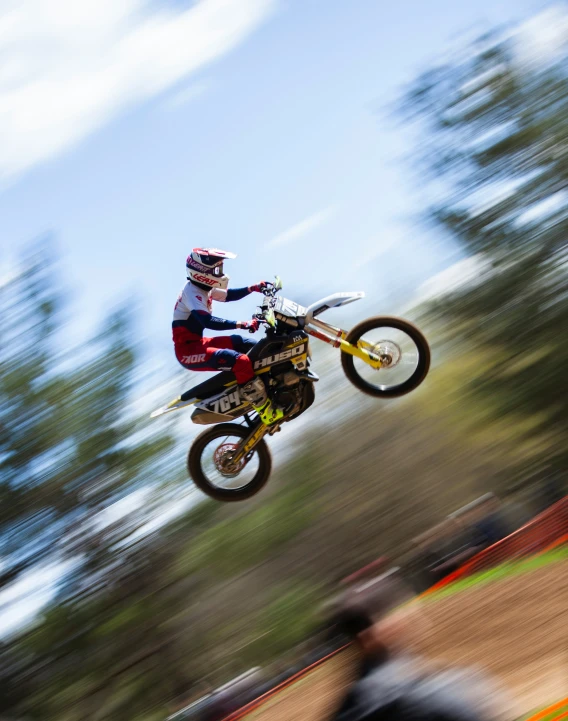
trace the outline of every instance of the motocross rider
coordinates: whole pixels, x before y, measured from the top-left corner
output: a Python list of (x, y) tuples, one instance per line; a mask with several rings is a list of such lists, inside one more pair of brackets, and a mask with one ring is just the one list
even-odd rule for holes
[(283, 417), (283, 411), (271, 403), (262, 379), (255, 376), (252, 362), (247, 354), (255, 344), (253, 340), (244, 338), (237, 334), (227, 336), (203, 337), (204, 328), (220, 331), (238, 329), (244, 329), (254, 332), (259, 328), (259, 320), (243, 321), (226, 320), (212, 315), (212, 300), (223, 302), (238, 301), (253, 292), (261, 292), (267, 285), (266, 280), (245, 288), (228, 289), (229, 277), (223, 273), (223, 260), (237, 257), (232, 252), (209, 248), (194, 248), (186, 260), (187, 282), (179, 295), (174, 309), (172, 328), (174, 347), (177, 360), (185, 369), (199, 371), (230, 370), (234, 373), (241, 397), (252, 405), (265, 425), (271, 425)]

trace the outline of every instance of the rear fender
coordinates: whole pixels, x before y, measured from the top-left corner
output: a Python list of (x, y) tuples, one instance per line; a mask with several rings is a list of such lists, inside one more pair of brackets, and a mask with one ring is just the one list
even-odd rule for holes
[(189, 406), (194, 404), (198, 399), (194, 398), (183, 399), (183, 397), (178, 397), (166, 405), (152, 412), (150, 416), (152, 418)]
[(233, 416), (226, 414), (214, 413), (200, 408), (196, 408), (191, 417), (192, 422), (199, 425), (210, 425), (225, 422), (229, 422), (233, 420)]

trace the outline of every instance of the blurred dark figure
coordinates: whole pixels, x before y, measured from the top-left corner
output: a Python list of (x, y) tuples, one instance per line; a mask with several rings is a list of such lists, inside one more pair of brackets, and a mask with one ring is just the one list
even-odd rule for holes
[(411, 539), (409, 556), (406, 565), (406, 571), (412, 582), (413, 589), (416, 593), (420, 593), (424, 591), (434, 584), (439, 578), (435, 570), (442, 562), (442, 557), (432, 546), (430, 539), (425, 533), (420, 536)]
[(471, 510), (471, 544), (479, 550), (482, 550), (506, 537), (510, 531), (502, 513), (500, 499), (492, 493), (488, 493), (480, 499), (476, 507)]
[(543, 511), (560, 501), (565, 496), (564, 481), (563, 475), (559, 472), (549, 468), (541, 485), (541, 501), (539, 505), (539, 511)]
[(472, 672), (448, 671), (434, 671), (425, 666), (424, 661), (412, 654), (413, 637), (423, 620), (416, 604), (399, 606), (412, 596), (403, 584), (391, 578), (379, 589), (375, 589), (374, 599), (352, 596), (342, 599), (331, 620), (332, 633), (354, 643), (358, 653), (357, 676), (334, 717), (334, 721), (381, 721), (391, 719), (402, 721), (491, 721), (501, 716), (489, 706), (495, 702), (496, 694), (490, 683), (480, 679)]
[(419, 536), (412, 539), (411, 544), (412, 550), (408, 565), (413, 581), (414, 591), (422, 592), (447, 576), (458, 568), (477, 552), (477, 548), (472, 546), (469, 527), (464, 527), (462, 523), (451, 516)]

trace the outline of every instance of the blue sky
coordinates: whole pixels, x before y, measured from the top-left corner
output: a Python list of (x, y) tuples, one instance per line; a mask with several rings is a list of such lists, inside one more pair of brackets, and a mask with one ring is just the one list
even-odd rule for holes
[[(442, 0), (389, 3), (377, 0), (204, 0), (200, 3), (97, 0), (19, 0), (0, 11), (0, 48), (11, 61), (0, 77), (0, 128), (8, 142), (0, 153), (0, 234), (3, 250), (0, 262), (4, 268), (19, 246), (44, 232), (53, 231), (63, 256), (73, 318), (68, 331), (72, 340), (85, 336), (113, 303), (131, 294), (156, 357), (169, 355), (171, 308), (184, 277), (184, 259), (192, 245), (216, 245), (239, 253), (229, 271), (236, 286), (280, 273), (290, 294), (303, 301), (340, 290), (361, 289), (369, 294), (361, 313), (384, 310), (455, 259), (455, 250), (448, 241), (417, 229), (410, 221), (418, 206), (416, 180), (403, 158), (408, 153), (409, 136), (385, 110), (404, 86), (462, 33), (520, 19), (543, 6), (533, 0), (479, 0), (474, 4)], [(253, 300), (225, 309), (228, 316), (250, 317)]]

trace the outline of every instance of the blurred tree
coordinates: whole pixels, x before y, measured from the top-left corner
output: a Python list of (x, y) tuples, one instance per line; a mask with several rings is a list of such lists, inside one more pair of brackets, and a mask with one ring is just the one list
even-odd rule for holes
[(37, 560), (53, 541), (51, 530), (55, 521), (57, 456), (65, 441), (65, 435), (60, 426), (61, 404), (56, 402), (58, 381), (49, 376), (54, 364), (53, 335), (57, 326), (61, 300), (57, 291), (50, 246), (46, 243), (42, 250), (36, 249), (22, 257), (22, 272), (8, 280), (0, 289), (0, 488), (0, 535), (3, 558), (0, 586), (10, 582)]
[[(101, 683), (128, 678), (129, 670), (169, 648), (166, 638), (147, 632), (170, 607), (164, 598), (158, 611), (146, 596), (164, 561), (161, 546), (149, 555), (145, 538), (129, 543), (129, 536), (148, 521), (149, 510), (135, 501), (116, 517), (110, 507), (134, 489), (162, 482), (171, 470), (159, 462), (173, 442), (167, 432), (149, 434), (131, 407), (138, 367), (131, 314), (121, 307), (108, 317), (101, 333), (77, 348), (66, 337), (56, 253), (49, 238), (30, 247), (20, 260), (20, 269), (0, 289), (0, 548), (0, 586), (12, 591), (2, 609), (9, 614), (11, 602), (18, 602), (15, 583), (26, 573), (33, 575), (42, 565), (53, 564), (66, 572), (58, 581), (57, 602), (48, 609), (42, 623), (12, 643), (0, 645), (0, 700), (3, 708), (17, 703), (31, 718), (60, 718), (63, 711), (70, 708), (70, 718), (87, 718), (99, 704)], [(168, 685), (176, 684), (169, 662)], [(77, 699), (86, 699), (84, 706), (77, 707)]]
[(558, 462), (566, 466), (568, 422), (563, 400), (568, 390), (568, 345), (567, 242), (568, 232), (568, 48), (539, 57), (527, 57), (517, 35), (487, 34), (458, 56), (420, 76), (408, 92), (402, 105), (407, 118), (417, 122), (420, 133), (419, 164), (429, 175), (434, 196), (428, 217), (436, 226), (456, 239), (467, 254), (474, 257), (474, 280), (429, 307), (449, 337), (475, 343), (493, 366), (471, 380), (476, 389), (491, 398), (497, 416), (539, 418), (539, 431), (554, 437)]
[(168, 434), (145, 436), (129, 406), (136, 370), (132, 320), (126, 310), (120, 308), (107, 319), (102, 333), (83, 347), (75, 348), (65, 338), (55, 254), (49, 239), (30, 248), (21, 260), (21, 271), (0, 288), (0, 489), (0, 544), (2, 548), (0, 588), (16, 580), (24, 572), (44, 561), (57, 563), (72, 559), (75, 568), (71, 578), (77, 590), (81, 585), (92, 590), (98, 581), (94, 572), (113, 565), (112, 546), (118, 532), (125, 534), (124, 522), (119, 529), (96, 515), (142, 481), (141, 473), (172, 444)]

